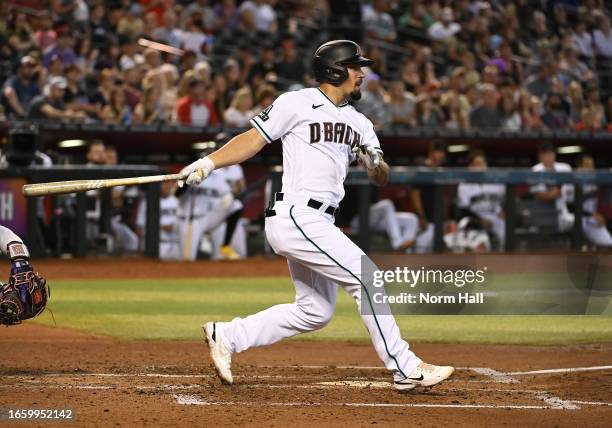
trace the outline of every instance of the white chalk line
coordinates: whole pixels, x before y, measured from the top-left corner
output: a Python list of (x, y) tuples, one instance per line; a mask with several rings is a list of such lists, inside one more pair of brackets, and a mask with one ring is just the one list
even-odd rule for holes
[(178, 405), (219, 406), (256, 406), (285, 407), (344, 407), (405, 408), (473, 408), (512, 409), (558, 409), (549, 406), (535, 405), (502, 405), (480, 404), (450, 404), (416, 403), (329, 403), (307, 402), (296, 402), (263, 403), (231, 401), (204, 401), (195, 395), (189, 395), (175, 394), (173, 397)]
[(583, 372), (589, 371), (593, 371), (612, 370), (612, 365), (608, 365), (606, 366), (600, 366), (582, 367), (568, 368), (548, 369), (528, 371), (514, 372), (510, 372), (505, 374), (513, 376), (528, 375), (549, 374), (560, 373)]

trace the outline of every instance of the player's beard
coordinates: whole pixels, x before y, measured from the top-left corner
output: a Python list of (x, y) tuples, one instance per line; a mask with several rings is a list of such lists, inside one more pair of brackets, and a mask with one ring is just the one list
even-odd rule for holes
[(361, 88), (357, 88), (351, 92), (349, 96), (350, 96), (351, 100), (356, 101), (360, 100), (362, 95), (360, 89)]

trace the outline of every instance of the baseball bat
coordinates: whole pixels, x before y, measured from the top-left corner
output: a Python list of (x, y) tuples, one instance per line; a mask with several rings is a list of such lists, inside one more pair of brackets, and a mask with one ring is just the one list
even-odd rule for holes
[(80, 192), (112, 187), (119, 186), (137, 185), (167, 181), (178, 180), (185, 180), (188, 175), (176, 174), (167, 174), (165, 175), (144, 176), (127, 178), (111, 179), (83, 180), (64, 181), (40, 183), (24, 185), (22, 189), (22, 194), (27, 197), (31, 197), (51, 195), (56, 195)]
[(137, 43), (142, 46), (179, 56), (183, 56), (184, 50), (168, 45), (152, 41), (144, 38), (140, 38)]

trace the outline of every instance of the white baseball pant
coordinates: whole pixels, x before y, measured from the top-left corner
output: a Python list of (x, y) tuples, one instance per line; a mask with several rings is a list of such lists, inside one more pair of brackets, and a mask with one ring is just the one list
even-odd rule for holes
[[(287, 258), (290, 272), (296, 289), (296, 299), (294, 303), (277, 305), (245, 318), (235, 318), (230, 322), (218, 324), (220, 335), (226, 346), (233, 352), (241, 352), (253, 347), (269, 345), (298, 334), (322, 328), (330, 321), (334, 311), (338, 284), (342, 286), (356, 301), (358, 311), (362, 304), (373, 305), (368, 294), (363, 297), (360, 277), (363, 252), (333, 224), (333, 216), (306, 206), (306, 199), (302, 196), (285, 194), (283, 202), (276, 202), (274, 209), (276, 215), (266, 218), (266, 236), (275, 252)], [(421, 361), (409, 348), (408, 343), (403, 340), (393, 315), (360, 315), (371, 337), (375, 350), (387, 369), (393, 371), (398, 378), (406, 377)], [(329, 205), (325, 204), (319, 209), (324, 210)]]

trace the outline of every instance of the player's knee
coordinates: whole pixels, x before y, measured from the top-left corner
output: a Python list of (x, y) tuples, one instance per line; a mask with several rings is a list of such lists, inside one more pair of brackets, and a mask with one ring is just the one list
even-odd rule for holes
[(302, 319), (309, 329), (312, 330), (320, 329), (327, 325), (331, 321), (333, 314), (334, 310), (333, 306), (329, 305), (320, 305), (316, 308), (310, 307), (307, 308), (298, 306), (300, 310)]

